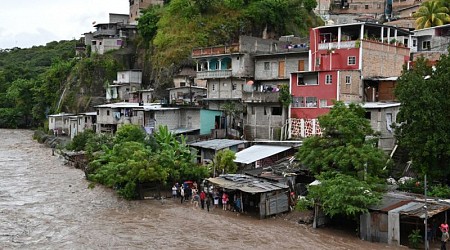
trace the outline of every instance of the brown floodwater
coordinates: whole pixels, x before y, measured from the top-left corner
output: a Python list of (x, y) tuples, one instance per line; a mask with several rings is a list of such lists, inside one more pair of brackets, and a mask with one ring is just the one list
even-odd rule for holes
[(90, 189), (82, 171), (64, 164), (64, 159), (58, 156), (51, 156), (51, 149), (32, 140), (33, 131), (0, 129), (0, 249), (366, 249), (397, 249), (396, 247), (363, 241), (350, 234), (330, 229), (314, 229), (306, 225), (301, 225), (279, 217), (261, 220), (245, 215), (239, 216), (232, 212), (214, 209), (209, 212), (199, 209), (194, 209), (188, 204), (168, 199), (163, 204), (155, 200), (129, 201), (120, 198), (112, 190), (100, 186)]

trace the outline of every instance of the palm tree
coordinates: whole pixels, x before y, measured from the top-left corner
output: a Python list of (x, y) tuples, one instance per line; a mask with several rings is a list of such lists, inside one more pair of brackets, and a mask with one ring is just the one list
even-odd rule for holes
[(439, 0), (432, 0), (423, 3), (417, 12), (412, 16), (416, 18), (415, 24), (416, 22), (416, 29), (421, 29), (436, 26), (442, 25), (446, 23), (450, 22), (449, 10), (447, 7), (443, 7)]

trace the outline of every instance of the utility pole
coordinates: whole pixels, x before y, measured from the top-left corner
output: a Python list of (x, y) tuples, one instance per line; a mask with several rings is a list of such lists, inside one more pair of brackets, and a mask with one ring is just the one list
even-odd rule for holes
[(424, 189), (425, 203), (424, 207), (425, 211), (425, 217), (424, 221), (425, 229), (425, 250), (427, 250), (429, 249), (428, 234), (428, 221), (427, 223), (428, 217), (427, 200), (427, 176), (425, 173), (424, 178)]

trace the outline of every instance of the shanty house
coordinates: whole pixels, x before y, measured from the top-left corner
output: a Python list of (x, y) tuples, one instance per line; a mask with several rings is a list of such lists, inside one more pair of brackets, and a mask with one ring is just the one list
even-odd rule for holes
[[(360, 216), (360, 235), (361, 239), (376, 242), (381, 242), (396, 245), (408, 245), (408, 237), (415, 228), (421, 230), (421, 235), (425, 235), (424, 226), (424, 220), (426, 216), (432, 233), (437, 231), (439, 225), (447, 220), (447, 210), (450, 209), (450, 203), (441, 200), (431, 199), (427, 199), (427, 204), (425, 204), (425, 199), (421, 196), (413, 194), (397, 192), (389, 192), (384, 195), (380, 204), (369, 208), (369, 212)], [(435, 233), (433, 238), (438, 239)]]
[(289, 195), (288, 186), (282, 183), (270, 182), (263, 179), (240, 174), (229, 174), (207, 179), (207, 181), (216, 187), (221, 188), (229, 195), (231, 204), (233, 201), (234, 197), (241, 200), (240, 205), (240, 210), (249, 213), (256, 213), (261, 219), (271, 215), (273, 215), (289, 211)]

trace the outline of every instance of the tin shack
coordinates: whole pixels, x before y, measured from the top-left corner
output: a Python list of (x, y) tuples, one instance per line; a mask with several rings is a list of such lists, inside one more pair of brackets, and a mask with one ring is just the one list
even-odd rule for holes
[(271, 182), (263, 179), (243, 174), (225, 174), (218, 177), (206, 179), (217, 189), (221, 189), (229, 195), (231, 204), (233, 202), (233, 198), (237, 197), (241, 202), (239, 202), (240, 206), (240, 211), (257, 214), (260, 219), (273, 215), (289, 211), (289, 193), (288, 186), (282, 183)]

